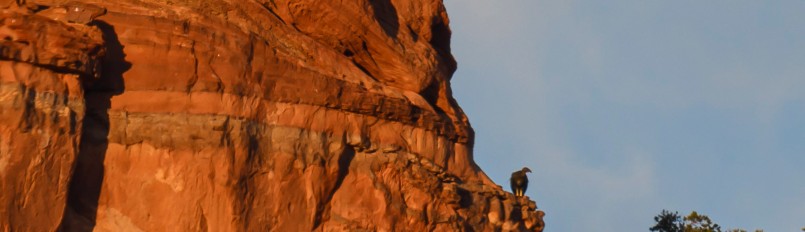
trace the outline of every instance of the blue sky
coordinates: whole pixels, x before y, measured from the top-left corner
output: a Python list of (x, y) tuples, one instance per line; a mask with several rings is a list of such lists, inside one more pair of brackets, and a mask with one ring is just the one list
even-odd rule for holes
[(533, 170), (529, 194), (546, 213), (547, 231), (647, 231), (653, 223), (652, 217), (664, 209), (687, 213), (693, 210), (708, 215), (725, 228), (764, 229), (768, 232), (798, 231), (805, 226), (805, 0), (760, 1), (756, 0), (687, 0), (669, 1), (647, 0), (504, 0), (445, 0), (453, 31), (452, 50), (460, 66), (452, 81), (454, 94), (476, 130), (475, 160), (498, 183), (505, 186), (511, 172), (527, 164)]

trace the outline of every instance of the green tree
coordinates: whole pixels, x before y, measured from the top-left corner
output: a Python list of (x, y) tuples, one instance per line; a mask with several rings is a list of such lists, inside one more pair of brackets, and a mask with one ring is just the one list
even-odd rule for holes
[(681, 218), (678, 214), (678, 212), (671, 212), (666, 210), (662, 210), (660, 214), (654, 217), (656, 225), (650, 228), (650, 231), (665, 232), (682, 232), (682, 226)]
[(690, 215), (684, 217), (683, 221), (684, 225), (683, 232), (721, 232), (721, 227), (717, 224), (712, 222), (708, 216), (702, 214), (698, 214), (696, 211), (692, 211)]
[[(665, 232), (722, 232), (721, 227), (715, 223), (706, 215), (693, 211), (688, 216), (682, 217), (679, 216), (678, 212), (671, 212), (663, 209), (660, 214), (654, 217), (656, 224), (650, 228), (650, 231)], [(729, 229), (724, 232), (748, 232), (744, 229)], [(763, 232), (763, 230), (758, 229), (754, 232)], [(805, 232), (805, 227), (801, 229)]]

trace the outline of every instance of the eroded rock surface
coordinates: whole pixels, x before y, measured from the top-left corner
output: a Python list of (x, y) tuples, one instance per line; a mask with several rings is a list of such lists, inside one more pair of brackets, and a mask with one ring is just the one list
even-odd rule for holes
[(78, 153), (78, 147), (85, 110), (84, 92), (81, 85), (82, 79), (92, 79), (99, 66), (96, 61), (104, 52), (102, 36), (99, 30), (83, 25), (70, 25), (34, 14), (27, 6), (19, 7), (0, 9), (0, 231), (55, 231), (62, 221), (73, 167)]
[(542, 231), (542, 213), (529, 199), (517, 199), (490, 181), (472, 160), (473, 134), (466, 117), (452, 97), (449, 81), (457, 65), (450, 54), (448, 18), (440, 0), (357, 0), (353, 1), (265, 0), (238, 1), (218, 0), (157, 0), (81, 1), (29, 0), (21, 7), (19, 1), (0, 3), (2, 14), (0, 61), (0, 175), (0, 230), (25, 231), (368, 231)]

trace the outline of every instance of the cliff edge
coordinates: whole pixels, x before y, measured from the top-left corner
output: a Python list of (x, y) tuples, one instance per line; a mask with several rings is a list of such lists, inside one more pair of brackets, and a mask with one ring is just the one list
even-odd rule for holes
[(504, 231), (543, 231), (542, 211), (528, 198), (517, 198), (494, 184), (472, 160), (473, 132), (464, 113), (452, 97), (449, 81), (457, 66), (450, 52), (450, 23), (441, 0), (364, 0), (342, 1), (284, 0), (79, 0), (0, 0), (0, 173), (0, 231)]

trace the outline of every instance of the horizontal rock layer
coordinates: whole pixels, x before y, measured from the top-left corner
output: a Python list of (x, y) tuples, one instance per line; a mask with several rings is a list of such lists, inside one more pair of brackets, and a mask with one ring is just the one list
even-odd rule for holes
[(2, 41), (0, 68), (0, 184), (7, 193), (0, 200), (0, 229), (17, 231), (165, 231), (357, 231), (543, 230), (542, 213), (531, 200), (516, 198), (491, 182), (472, 160), (473, 134), (466, 117), (451, 96), (449, 80), (456, 66), (450, 53), (448, 20), (441, 0), (324, 2), (318, 1), (193, 1), (157, 0), (85, 1), (29, 0), (26, 6), (11, 5), (3, 14), (6, 29), (0, 32), (18, 36)]

